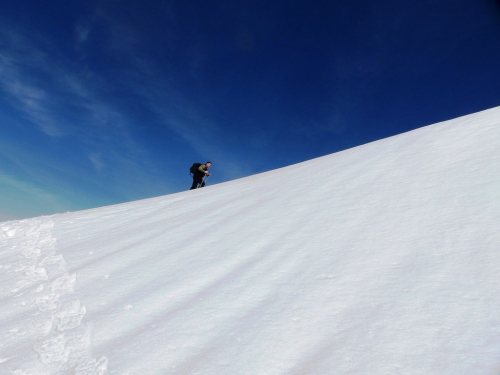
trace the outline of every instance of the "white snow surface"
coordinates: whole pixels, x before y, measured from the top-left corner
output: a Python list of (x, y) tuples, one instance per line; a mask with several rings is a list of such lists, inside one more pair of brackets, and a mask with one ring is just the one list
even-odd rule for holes
[(500, 107), (445, 122), (274, 171), (192, 191), (84, 211), (0, 223), (0, 374), (42, 374), (119, 375), (173, 374), (234, 375), (323, 374), (500, 375)]

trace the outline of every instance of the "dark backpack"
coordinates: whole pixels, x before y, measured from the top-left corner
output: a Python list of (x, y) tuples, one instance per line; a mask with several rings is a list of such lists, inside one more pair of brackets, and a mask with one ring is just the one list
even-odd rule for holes
[(194, 163), (190, 168), (190, 174), (195, 174), (198, 170), (198, 168), (203, 164), (201, 163)]

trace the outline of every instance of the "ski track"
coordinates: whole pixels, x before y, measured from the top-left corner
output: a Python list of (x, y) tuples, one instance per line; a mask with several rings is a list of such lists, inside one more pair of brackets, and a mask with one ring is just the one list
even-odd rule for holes
[[(27, 332), (15, 328), (5, 332), (0, 332), (0, 374), (48, 374), (103, 375), (107, 372), (107, 357), (93, 358), (91, 346), (92, 323), (86, 324), (82, 321), (86, 313), (86, 308), (82, 306), (74, 290), (77, 274), (68, 274), (63, 256), (55, 252), (56, 239), (52, 235), (53, 221), (44, 217), (3, 223), (0, 227), (0, 280), (3, 284), (0, 290), (0, 301), (12, 296), (16, 302), (12, 309), (13, 316), (24, 315), (29, 316), (33, 329)], [(32, 346), (34, 355), (31, 361), (25, 358), (19, 358), (16, 354), (18, 348)]]

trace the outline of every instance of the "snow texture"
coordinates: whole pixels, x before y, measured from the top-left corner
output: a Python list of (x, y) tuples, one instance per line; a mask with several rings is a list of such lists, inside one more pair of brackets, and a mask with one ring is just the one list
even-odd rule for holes
[(0, 223), (0, 374), (115, 375), (179, 374), (246, 375), (311, 374), (380, 375), (384, 374), (499, 375), (500, 367), (500, 107), (449, 121), (299, 164), (223, 184), (157, 198), (72, 213)]

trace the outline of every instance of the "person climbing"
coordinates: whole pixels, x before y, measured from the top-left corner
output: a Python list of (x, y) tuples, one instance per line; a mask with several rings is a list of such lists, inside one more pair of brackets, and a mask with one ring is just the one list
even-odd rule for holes
[(210, 172), (207, 170), (211, 167), (211, 163), (212, 162), (208, 161), (204, 164), (198, 163), (194, 163), (190, 169), (190, 173), (194, 174), (193, 175), (193, 182), (191, 187), (190, 190), (195, 189), (200, 188), (205, 186), (205, 177), (206, 177), (210, 176)]

